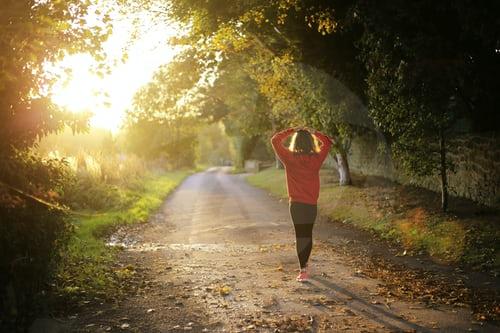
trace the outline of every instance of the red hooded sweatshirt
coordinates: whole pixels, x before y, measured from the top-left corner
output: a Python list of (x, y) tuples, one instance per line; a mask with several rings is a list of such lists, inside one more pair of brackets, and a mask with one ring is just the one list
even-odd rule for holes
[(292, 127), (277, 133), (272, 137), (271, 142), (275, 152), (284, 165), (286, 173), (287, 188), (290, 202), (297, 202), (316, 205), (318, 200), (320, 187), (319, 172), (320, 168), (326, 157), (332, 144), (332, 140), (327, 136), (318, 131), (313, 133), (321, 142), (320, 152), (316, 154), (296, 154), (283, 146), (285, 139), (296, 131)]

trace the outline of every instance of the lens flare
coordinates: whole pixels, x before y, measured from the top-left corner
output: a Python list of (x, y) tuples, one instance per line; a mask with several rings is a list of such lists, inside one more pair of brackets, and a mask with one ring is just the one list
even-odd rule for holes
[(58, 105), (74, 112), (90, 111), (93, 115), (90, 121), (91, 126), (108, 129), (114, 132), (118, 130), (124, 121), (126, 110), (130, 108), (133, 97), (137, 90), (151, 79), (153, 72), (161, 65), (169, 62), (179, 50), (168, 43), (169, 38), (180, 33), (178, 27), (167, 23), (161, 24), (155, 24), (149, 27), (140, 27), (135, 39), (131, 40), (131, 31), (136, 28), (131, 20), (119, 19), (114, 25), (113, 33), (105, 44), (104, 49), (107, 56), (104, 64), (110, 68), (109, 73), (99, 74), (96, 70), (100, 64), (88, 54), (79, 54), (68, 56), (60, 62), (52, 65), (51, 71), (57, 75), (58, 79), (51, 89), (52, 100)]

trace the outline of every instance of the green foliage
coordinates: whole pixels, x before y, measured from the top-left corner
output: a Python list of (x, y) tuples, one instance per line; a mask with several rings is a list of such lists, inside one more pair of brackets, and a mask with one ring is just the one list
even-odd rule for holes
[(270, 121), (269, 106), (266, 99), (259, 91), (258, 82), (252, 79), (242, 65), (245, 60), (240, 57), (222, 60), (217, 69), (217, 74), (216, 78), (211, 86), (205, 88), (202, 92), (206, 95), (215, 98), (224, 105), (227, 111), (223, 119), (227, 134), (233, 136), (240, 136), (250, 138), (257, 136), (270, 129), (271, 125)]
[(46, 63), (60, 60), (65, 54), (83, 51), (90, 53), (97, 57), (102, 57), (100, 45), (108, 36), (110, 28), (104, 25), (91, 25), (86, 22), (86, 16), (90, 9), (91, 1), (75, 1), (71, 0), (61, 1), (5, 0), (0, 11), (0, 74), (0, 152), (3, 156), (13, 146), (19, 148), (29, 147), (40, 137), (60, 129), (66, 124), (77, 130), (86, 126), (86, 115), (78, 115), (60, 110), (53, 105), (47, 91), (54, 78), (44, 71)]
[(39, 303), (35, 301), (49, 278), (59, 256), (59, 251), (65, 246), (71, 227), (63, 213), (35, 200), (27, 195), (34, 195), (48, 203), (56, 203), (59, 198), (58, 190), (68, 177), (67, 163), (60, 159), (48, 159), (42, 158), (34, 152), (15, 150), (15, 154), (4, 159), (0, 164), (0, 173), (2, 177), (0, 185), (0, 256), (0, 314), (0, 329), (6, 327), (6, 331), (15, 331), (26, 326), (38, 310)]
[(117, 153), (120, 148), (116, 138), (112, 134), (110, 131), (103, 129), (90, 127), (88, 131), (77, 133), (73, 132), (70, 127), (66, 127), (61, 132), (48, 135), (40, 139), (36, 145), (36, 151), (45, 156), (53, 155), (69, 157), (72, 156), (77, 156), (82, 153), (88, 153), (96, 156), (99, 154), (112, 154)]
[(155, 74), (152, 81), (139, 90), (134, 97), (134, 107), (128, 114), (128, 122), (126, 127), (125, 144), (127, 150), (147, 159), (155, 159), (162, 158), (168, 167), (193, 167), (196, 159), (195, 152), (197, 141), (196, 131), (199, 125), (196, 118), (198, 111), (190, 106), (189, 95), (194, 86), (200, 79), (200, 65), (196, 55), (188, 50), (180, 55), (172, 62), (158, 70)]
[(60, 201), (74, 210), (99, 210), (106, 209), (110, 207), (124, 207), (133, 201), (138, 198), (123, 190), (122, 187), (133, 189), (140, 187), (140, 180), (148, 172), (144, 162), (132, 155), (109, 155), (104, 158), (101, 156), (96, 158), (89, 154), (80, 154), (79, 159), (86, 158), (87, 164), (80, 163), (77, 167), (78, 168), (65, 182), (60, 188)]
[(221, 165), (232, 159), (234, 154), (230, 146), (230, 142), (228, 137), (224, 132), (223, 126), (219, 123), (214, 123), (200, 129), (198, 136), (198, 144), (196, 150), (197, 160), (197, 164), (208, 165), (210, 166)]
[(200, 80), (201, 70), (201, 63), (193, 49), (189, 49), (176, 57), (173, 61), (157, 70), (150, 82), (139, 90), (134, 97), (134, 108), (128, 114), (129, 122), (148, 121), (156, 120), (164, 122), (168, 122), (176, 119), (191, 118), (197, 115), (182, 98), (186, 98), (193, 86)]
[[(173, 17), (185, 22), (193, 22), (190, 36), (179, 41), (196, 48), (200, 58), (211, 59), (215, 52), (220, 62), (206, 61), (217, 75), (217, 79), (209, 90), (211, 96), (218, 91), (224, 91), (225, 95), (220, 98), (228, 110), (225, 116), (228, 131), (243, 137), (235, 139), (235, 149), (244, 151), (242, 142), (255, 142), (254, 135), (270, 135), (271, 130), (292, 125), (303, 125), (314, 126), (335, 138), (335, 148), (345, 160), (353, 132), (360, 127), (372, 126), (362, 105), (364, 80), (362, 63), (356, 58), (358, 52), (353, 42), (353, 33), (348, 27), (346, 16), (351, 6), (343, 1), (323, 2), (319, 5), (317, 1), (253, 1), (242, 3), (226, 1), (172, 1), (171, 9)], [(240, 164), (245, 157), (240, 154), (236, 163)], [(247, 107), (248, 100), (258, 107)], [(230, 103), (239, 99), (244, 100), (239, 103)], [(257, 98), (245, 99), (252, 94)], [(350, 183), (347, 176), (345, 183)]]
[[(211, 65), (219, 70), (232, 61), (242, 64), (241, 68), (253, 79), (269, 107), (267, 118), (277, 127), (299, 124), (313, 125), (335, 137), (335, 149), (345, 158), (349, 149), (351, 137), (359, 131), (374, 130), (373, 122), (390, 137), (394, 154), (412, 175), (431, 175), (439, 171), (444, 182), (450, 165), (446, 158), (446, 141), (459, 124), (473, 121), (471, 126), (498, 130), (488, 119), (499, 119), (494, 110), (499, 98), (494, 90), (499, 80), (497, 22), (494, 15), (498, 10), (498, 4), (477, 5), (467, 1), (421, 1), (409, 4), (404, 1), (290, 1), (286, 0), (237, 2), (231, 1), (218, 1), (173, 0), (170, 13), (178, 20), (193, 23), (191, 35), (179, 41), (196, 47), (200, 56), (212, 59), (214, 50), (218, 50), (221, 64)], [(251, 128), (253, 123), (245, 122), (234, 131)], [(362, 105), (367, 103), (371, 108), (370, 118)], [(235, 119), (246, 117), (235, 113)]]
[(15, 205), (0, 205), (0, 304), (0, 330), (14, 332), (28, 326), (39, 311), (41, 292), (45, 287), (64, 248), (69, 237), (72, 227), (66, 216), (60, 212), (52, 210), (30, 199), (24, 198), (18, 198)]
[(148, 169), (147, 163), (135, 155), (121, 152), (123, 143), (117, 142), (124, 139), (112, 137), (110, 132), (104, 130), (92, 129), (90, 132), (73, 135), (70, 131), (49, 135), (41, 140), (35, 151), (43, 155), (57, 157), (65, 162), (57, 170), (64, 172), (65, 177), (56, 187), (59, 202), (75, 210), (99, 210), (111, 207), (120, 207), (125, 206), (131, 201), (138, 198), (129, 196), (120, 189), (124, 186), (128, 188), (135, 188)]
[(76, 233), (71, 239), (68, 247), (57, 270), (55, 291), (61, 297), (67, 301), (71, 302), (75, 301), (99, 299), (111, 299), (121, 295), (123, 287), (122, 283), (126, 272), (113, 265), (115, 251), (105, 244), (105, 237), (109, 236), (116, 228), (123, 225), (146, 222), (150, 215), (159, 208), (165, 197), (169, 193), (188, 175), (189, 171), (177, 171), (160, 174), (152, 174), (139, 180), (132, 188), (124, 186), (119, 187), (118, 191), (123, 192), (126, 197), (137, 198), (124, 205), (121, 202), (119, 206), (107, 206), (106, 210), (94, 216), (80, 216), (73, 219), (76, 229)]
[(287, 123), (293, 125), (299, 124), (311, 126), (323, 131), (336, 139), (334, 149), (339, 152), (348, 152), (351, 139), (358, 129), (372, 128), (372, 123), (368, 117), (366, 109), (361, 100), (339, 81), (323, 71), (308, 65), (296, 63), (284, 56), (273, 62), (272, 70), (265, 72), (252, 71), (253, 76), (260, 83), (263, 93), (270, 102), (274, 117), (283, 119)]
[[(433, 45), (444, 43), (444, 40), (437, 40), (437, 36), (424, 35), (429, 31), (437, 29), (438, 21), (425, 21), (414, 17), (416, 11), (406, 5), (399, 8), (403, 14), (384, 25), (392, 25), (392, 29), (382, 29), (373, 21), (373, 28), (366, 31), (363, 41), (365, 62), (368, 68), (368, 85), (371, 109), (370, 113), (376, 124), (394, 138), (393, 149), (394, 155), (401, 160), (405, 169), (416, 175), (426, 175), (433, 174), (441, 168), (439, 145), (439, 139), (444, 132), (448, 132), (458, 117), (460, 109), (457, 105), (454, 84), (455, 78), (450, 76), (453, 69), (445, 65), (433, 66), (430, 58), (442, 58), (447, 51), (436, 48), (436, 54), (430, 54)], [(417, 34), (402, 31), (398, 27), (403, 25), (413, 25)], [(406, 21), (412, 10), (413, 22)], [(378, 11), (385, 10), (382, 5)], [(422, 24), (430, 25), (422, 28)]]
[(196, 154), (197, 136), (196, 132), (199, 126), (196, 122), (191, 119), (178, 119), (175, 121), (162, 123), (154, 120), (139, 120), (129, 123), (126, 128), (124, 148), (128, 151), (148, 160), (160, 160), (164, 168), (193, 167), (196, 159)]
[(500, 237), (500, 231), (493, 221), (484, 225), (475, 223), (470, 226), (467, 231), (465, 236), (466, 250), (462, 259), (464, 263), (471, 265), (476, 269), (483, 270), (500, 270), (500, 244), (498, 240)]
[[(447, 209), (447, 173), (453, 168), (447, 156), (447, 140), (460, 130), (458, 123), (478, 117), (475, 113), (486, 115), (490, 113), (489, 108), (493, 107), (492, 101), (498, 98), (491, 88), (496, 85), (491, 81), (498, 81), (499, 66), (491, 62), (498, 43), (497, 39), (492, 37), (489, 32), (498, 28), (498, 23), (492, 15), (488, 14), (483, 6), (474, 6), (465, 1), (444, 1), (437, 5), (431, 1), (421, 1), (409, 4), (405, 1), (384, 1), (376, 3), (359, 5), (358, 19), (365, 24), (363, 36), (359, 41), (363, 61), (367, 70), (367, 93), (370, 105), (370, 115), (377, 126), (391, 137), (393, 154), (411, 175), (424, 176), (440, 174), (442, 194), (442, 208)], [(498, 11), (498, 5), (489, 4), (488, 13)], [(486, 69), (492, 73), (487, 80), (481, 72)]]
[[(58, 200), (58, 190), (66, 180), (67, 164), (59, 159), (44, 159), (29, 150), (37, 140), (50, 133), (56, 132), (69, 125), (75, 132), (86, 129), (88, 114), (74, 114), (56, 107), (51, 101), (48, 91), (55, 78), (45, 71), (47, 64), (62, 59), (65, 55), (83, 51), (102, 59), (101, 44), (109, 34), (111, 28), (103, 24), (89, 24), (85, 17), (91, 10), (92, 1), (78, 1), (72, 0), (58, 1), (4, 0), (0, 10), (0, 181), (17, 189), (51, 202)], [(70, 228), (65, 217), (60, 212), (54, 211), (26, 196), (0, 185), (0, 234), (1, 250), (0, 325), (3, 331), (21, 331), (27, 326), (36, 309), (36, 300), (47, 280), (60, 251), (68, 237)], [(108, 16), (103, 12), (98, 19), (104, 19)]]
[(250, 158), (256, 149), (258, 144), (262, 144), (259, 140), (262, 136), (262, 134), (270, 131), (272, 127), (272, 116), (270, 113), (270, 108), (264, 95), (259, 91), (257, 82), (251, 78), (247, 71), (241, 66), (240, 57), (228, 59), (220, 63), (218, 69), (218, 74), (212, 86), (205, 88), (204, 93), (209, 96), (215, 96), (219, 102), (223, 104), (227, 112), (222, 119), (227, 134), (232, 138), (233, 150), (235, 153), (233, 157), (233, 161), (238, 168), (242, 168), (245, 160)]
[(59, 158), (42, 158), (36, 151), (14, 150), (13, 155), (5, 157), (0, 164), (0, 181), (32, 194), (35, 194), (47, 199), (50, 195), (50, 192), (55, 190), (64, 183), (68, 176), (67, 161)]
[(121, 208), (125, 207), (133, 201), (138, 199), (138, 197), (130, 193), (125, 192), (121, 190), (120, 186), (110, 184), (102, 181), (101, 179), (89, 176), (84, 176), (82, 177), (76, 177), (65, 185), (62, 200), (66, 204), (73, 209), (80, 210), (85, 210), (98, 211), (112, 207)]

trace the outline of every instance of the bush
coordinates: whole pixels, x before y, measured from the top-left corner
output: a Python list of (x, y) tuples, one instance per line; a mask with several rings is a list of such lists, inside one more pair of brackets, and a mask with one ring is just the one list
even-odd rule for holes
[(59, 196), (57, 191), (65, 182), (68, 178), (68, 167), (64, 160), (56, 159), (44, 159), (31, 151), (9, 151), (0, 162), (0, 234), (0, 331), (14, 332), (17, 330), (21, 331), (29, 325), (31, 320), (40, 309), (40, 297), (44, 292), (46, 285), (57, 262), (61, 249), (67, 244), (72, 228), (64, 213), (45, 204), (39, 202), (28, 195), (33, 195), (47, 202), (54, 202)]
[(120, 209), (125, 207), (138, 198), (129, 191), (123, 189), (138, 189), (141, 184), (140, 180), (148, 174), (145, 163), (133, 155), (114, 154), (110, 155), (96, 154), (87, 153), (82, 151), (75, 157), (69, 157), (70, 162), (70, 166), (67, 178), (65, 182), (59, 189), (63, 203), (75, 210), (87, 210), (98, 211), (111, 208)]
[(124, 191), (118, 186), (106, 183), (90, 176), (83, 176), (81, 177), (75, 178), (63, 187), (62, 194), (62, 199), (64, 203), (73, 209), (78, 210), (102, 210), (111, 207), (118, 209), (125, 207), (127, 204), (136, 199), (136, 197), (130, 195), (130, 193)]
[(17, 330), (22, 331), (24, 327), (28, 327), (31, 321), (40, 309), (40, 298), (43, 294), (56, 263), (60, 256), (60, 252), (67, 242), (72, 229), (70, 224), (64, 214), (59, 211), (52, 210), (34, 201), (27, 200), (19, 207), (0, 206), (0, 331), (14, 332)]

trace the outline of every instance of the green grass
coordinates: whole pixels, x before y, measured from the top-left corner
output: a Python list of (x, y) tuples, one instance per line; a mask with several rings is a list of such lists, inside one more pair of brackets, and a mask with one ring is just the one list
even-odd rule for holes
[(238, 174), (245, 173), (246, 171), (245, 169), (240, 167), (232, 166), (230, 170), (230, 173), (233, 174)]
[[(383, 238), (400, 244), (405, 248), (411, 251), (422, 251), (429, 254), (440, 261), (451, 262), (459, 262), (474, 266), (479, 269), (496, 270), (500, 269), (500, 248), (498, 242), (493, 241), (500, 238), (500, 231), (493, 221), (486, 219), (456, 216), (443, 214), (432, 208), (424, 200), (406, 192), (405, 187), (397, 185), (391, 186), (341, 186), (323, 181), (332, 178), (332, 170), (321, 170), (322, 185), (318, 205), (320, 214), (329, 217), (331, 220), (350, 224), (362, 229), (370, 231)], [(273, 168), (269, 168), (259, 173), (251, 175), (246, 178), (250, 184), (267, 190), (278, 198), (287, 198), (284, 171)]]
[(63, 257), (57, 273), (57, 289), (60, 295), (68, 297), (76, 296), (80, 299), (83, 294), (86, 298), (95, 297), (107, 298), (112, 294), (120, 293), (120, 281), (133, 273), (133, 268), (121, 269), (112, 266), (117, 249), (108, 247), (105, 243), (106, 237), (119, 226), (130, 224), (147, 222), (149, 216), (158, 209), (166, 197), (190, 172), (186, 171), (176, 171), (153, 176), (149, 176), (135, 184), (132, 189), (128, 188), (120, 188), (124, 195), (137, 198), (130, 203), (128, 207), (117, 210), (112, 207), (102, 212), (84, 212), (93, 216), (78, 216), (74, 219), (75, 233)]
[(195, 168), (194, 166), (194, 171), (198, 172), (202, 172), (209, 168), (210, 166), (211, 168), (211, 165), (206, 163), (196, 163)]
[(287, 192), (285, 182), (285, 175), (283, 170), (279, 170), (274, 168), (268, 168), (263, 171), (247, 176), (246, 179), (251, 185), (265, 189), (272, 193), (275, 196), (281, 198), (287, 198)]

